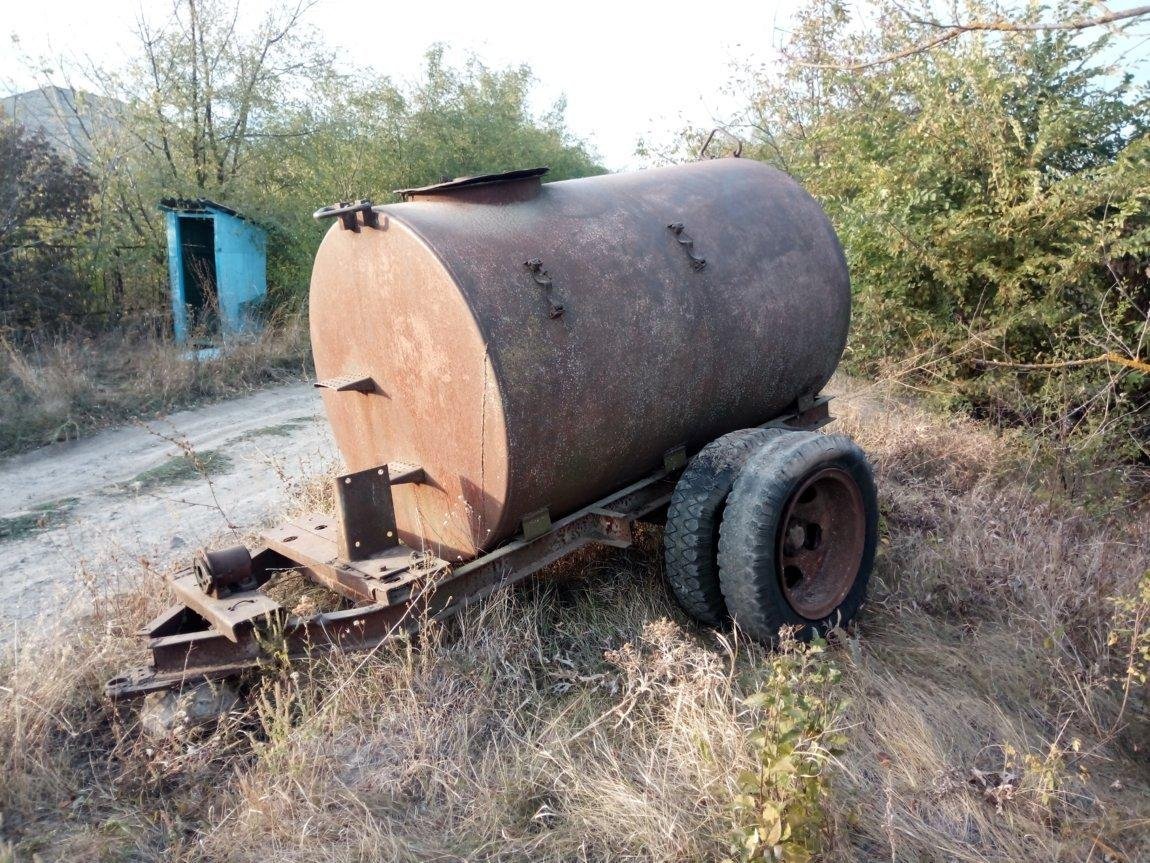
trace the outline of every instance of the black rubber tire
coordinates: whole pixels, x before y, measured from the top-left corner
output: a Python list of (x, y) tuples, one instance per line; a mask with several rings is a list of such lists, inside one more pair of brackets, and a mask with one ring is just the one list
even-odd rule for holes
[(729, 618), (720, 587), (716, 557), (720, 522), (727, 497), (743, 464), (753, 452), (775, 438), (791, 434), (782, 430), (753, 428), (731, 432), (708, 444), (693, 457), (676, 484), (667, 512), (664, 533), (664, 551), (666, 579), (672, 594), (684, 611), (697, 621), (712, 626), (723, 626)]
[[(804, 641), (837, 626), (845, 626), (856, 614), (865, 598), (877, 543), (878, 519), (877, 495), (872, 471), (863, 451), (846, 436), (802, 432), (787, 435), (782, 445), (760, 448), (746, 461), (730, 492), (721, 522), (718, 555), (719, 582), (725, 603), (738, 626), (755, 639), (768, 645), (777, 643), (781, 627), (797, 627), (796, 637)], [(828, 467), (838, 468), (853, 479), (861, 495), (865, 519), (860, 566), (847, 594), (830, 613), (815, 621), (802, 616), (789, 603), (780, 580), (778, 557), (780, 523), (787, 503), (806, 478)]]

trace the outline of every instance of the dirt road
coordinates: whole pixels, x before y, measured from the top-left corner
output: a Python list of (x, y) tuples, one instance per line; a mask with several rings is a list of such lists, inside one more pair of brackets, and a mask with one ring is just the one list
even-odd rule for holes
[(307, 384), (294, 384), (183, 412), (147, 424), (109, 430), (79, 441), (55, 445), (0, 462), (0, 640), (44, 615), (60, 594), (111, 590), (140, 575), (142, 558), (159, 567), (188, 556), (200, 545), (231, 541), (275, 518), (293, 481), (331, 466), (337, 458), (317, 392)]

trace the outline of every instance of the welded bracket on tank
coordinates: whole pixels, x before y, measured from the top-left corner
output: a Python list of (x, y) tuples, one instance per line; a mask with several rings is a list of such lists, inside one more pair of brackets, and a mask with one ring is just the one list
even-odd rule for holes
[(374, 380), (369, 376), (345, 375), (314, 382), (312, 387), (329, 389), (339, 392), (352, 391), (366, 393), (372, 393), (376, 391)]
[(668, 229), (673, 233), (679, 245), (683, 248), (691, 263), (692, 268), (699, 272), (706, 267), (707, 262), (705, 258), (694, 252), (694, 240), (686, 233), (684, 224), (680, 222), (676, 222), (667, 225)]
[(391, 489), (389, 468), (387, 464), (339, 476), (333, 480), (336, 503), (337, 531), (336, 537), (338, 556), (341, 560), (352, 562), (364, 560), (398, 544), (397, 533)]
[(551, 319), (556, 319), (562, 316), (566, 310), (563, 303), (553, 291), (554, 285), (550, 274), (544, 267), (542, 260), (537, 257), (524, 261), (524, 266), (529, 270), (536, 284), (547, 292), (548, 304), (548, 314)]
[(762, 425), (763, 428), (780, 428), (811, 431), (816, 430), (828, 424), (833, 419), (829, 411), (829, 405), (833, 396), (823, 394), (815, 397), (808, 402), (796, 404), (796, 410), (790, 413), (776, 418)]
[(529, 541), (539, 538), (552, 530), (552, 523), (548, 507), (544, 507), (528, 514), (522, 518), (522, 538)]
[(374, 211), (372, 202), (367, 199), (362, 199), (356, 202), (342, 202), (321, 208), (313, 213), (313, 218), (319, 222), (327, 218), (338, 217), (341, 221), (341, 225), (344, 230), (360, 231), (360, 222), (357, 218), (357, 214), (362, 214), (362, 224), (367, 227), (378, 228), (380, 224), (378, 213)]
[(404, 484), (421, 484), (426, 482), (426, 474), (424, 468), (403, 462), (389, 462), (388, 467), (390, 478), (390, 482), (392, 486)]

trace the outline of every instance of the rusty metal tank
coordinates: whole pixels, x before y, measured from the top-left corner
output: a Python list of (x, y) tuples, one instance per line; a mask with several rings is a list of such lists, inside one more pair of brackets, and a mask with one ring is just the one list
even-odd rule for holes
[(820, 389), (832, 375), (844, 348), (850, 313), (849, 275), (839, 241), (819, 205), (789, 176), (756, 161), (731, 158), (635, 172), (542, 184), (542, 169), (458, 180), (404, 192), (405, 202), (344, 214), (327, 233), (317, 253), (311, 284), (310, 321), (315, 364), (320, 379), (340, 379), (322, 391), (334, 435), (349, 472), (398, 462), (423, 468), (423, 482), (393, 486), (396, 520), (401, 540), (449, 559), (468, 559), (519, 532), (523, 518), (544, 508), (554, 520), (661, 466), (665, 453), (683, 445), (690, 453), (726, 431), (764, 423)]

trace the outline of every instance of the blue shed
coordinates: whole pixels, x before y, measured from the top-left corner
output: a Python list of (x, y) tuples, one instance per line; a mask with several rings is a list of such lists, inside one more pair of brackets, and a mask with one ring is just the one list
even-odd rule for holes
[(266, 295), (266, 231), (234, 210), (206, 199), (163, 199), (159, 207), (165, 212), (174, 330), (177, 341), (186, 342), (191, 334), (200, 332), (210, 336), (224, 336), (254, 331), (260, 327), (256, 311)]

